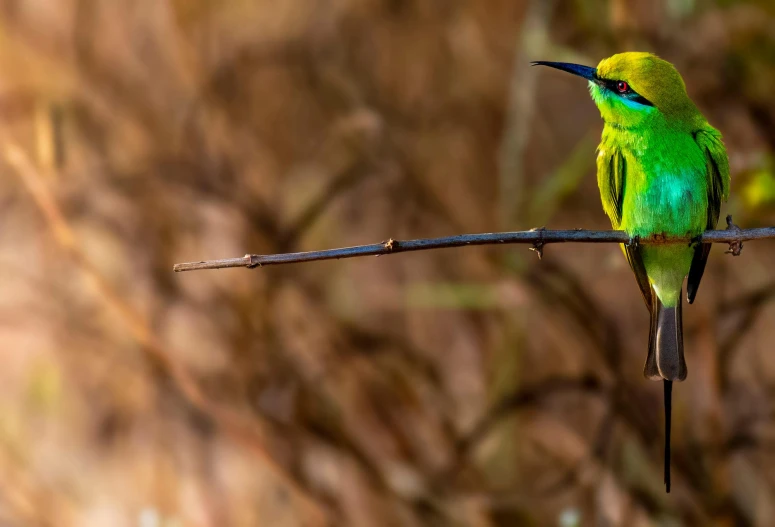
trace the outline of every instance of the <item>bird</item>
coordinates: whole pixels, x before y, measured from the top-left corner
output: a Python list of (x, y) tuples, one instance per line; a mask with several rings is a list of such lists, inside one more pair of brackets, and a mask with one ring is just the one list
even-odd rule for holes
[[(682, 327), (682, 300), (683, 282), (687, 275), (687, 302), (694, 303), (712, 245), (698, 240), (704, 229), (714, 229), (719, 219), (721, 204), (729, 198), (730, 170), (726, 149), (720, 132), (711, 126), (688, 95), (684, 81), (673, 64), (648, 52), (623, 52), (604, 59), (595, 67), (563, 62), (533, 61), (532, 65), (546, 66), (584, 78), (604, 123), (601, 141), (597, 150), (597, 181), (603, 208), (614, 229), (626, 231), (632, 241), (621, 246), (627, 261), (634, 274), (645, 304), (650, 313), (648, 352), (643, 372), (647, 379), (663, 381), (665, 424), (664, 480), (666, 492), (670, 493), (670, 437), (673, 382), (685, 380), (687, 376)], [(639, 244), (638, 240), (662, 235), (688, 237), (695, 241), (691, 244)]]

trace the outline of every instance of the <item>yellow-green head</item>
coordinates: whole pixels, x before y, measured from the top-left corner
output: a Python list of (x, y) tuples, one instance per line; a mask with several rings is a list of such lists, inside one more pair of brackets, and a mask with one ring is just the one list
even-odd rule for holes
[(614, 55), (601, 61), (596, 68), (566, 63), (537, 61), (532, 65), (544, 65), (565, 71), (582, 77), (588, 80), (592, 97), (605, 122), (616, 127), (627, 128), (637, 127), (658, 121), (674, 126), (692, 128), (697, 127), (704, 119), (688, 95), (681, 76), (672, 64), (650, 53), (640, 52), (627, 52)]

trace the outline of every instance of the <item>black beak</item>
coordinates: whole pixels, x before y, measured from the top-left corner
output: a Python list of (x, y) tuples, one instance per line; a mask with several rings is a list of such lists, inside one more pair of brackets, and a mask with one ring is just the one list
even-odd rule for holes
[(596, 81), (596, 68), (569, 63), (557, 62), (535, 61), (530, 63), (533, 65), (542, 65), (561, 70), (586, 79), (592, 81)]

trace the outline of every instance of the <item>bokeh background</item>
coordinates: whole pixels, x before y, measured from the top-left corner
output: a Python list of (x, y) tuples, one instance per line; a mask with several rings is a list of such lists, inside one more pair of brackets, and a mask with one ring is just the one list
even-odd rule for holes
[(615, 245), (550, 245), (541, 261), (525, 247), (480, 247), (272, 267), (173, 274), (175, 262), (344, 246), (378, 241), (537, 227), (607, 229), (594, 177), (595, 147), (603, 126), (582, 81), (557, 71), (528, 67), (529, 60), (565, 60), (591, 65), (618, 51), (648, 49), (677, 64), (695, 101), (726, 139), (733, 175), (733, 198), (724, 208), (743, 227), (775, 224), (775, 4), (770, 0), (1, 0), (0, 19), (0, 526), (312, 526), (527, 526), (772, 525), (775, 514), (775, 302), (775, 242), (750, 242), (738, 259), (715, 247), (696, 304), (683, 310), (690, 377), (674, 389), (674, 492), (665, 496), (662, 481), (662, 386), (642, 378), (649, 318), (627, 265)]

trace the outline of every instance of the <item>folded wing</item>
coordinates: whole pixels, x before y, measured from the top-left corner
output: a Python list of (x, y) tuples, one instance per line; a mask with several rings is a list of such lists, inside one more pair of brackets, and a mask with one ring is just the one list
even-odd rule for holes
[[(715, 229), (720, 213), (721, 203), (727, 200), (729, 194), (730, 172), (726, 151), (720, 133), (714, 129), (709, 127), (694, 133), (695, 140), (705, 155), (706, 161), (706, 172), (708, 180), (708, 203), (706, 229)], [(711, 243), (697, 244), (690, 269), (687, 284), (687, 299), (690, 304), (694, 302), (712, 245)]]

